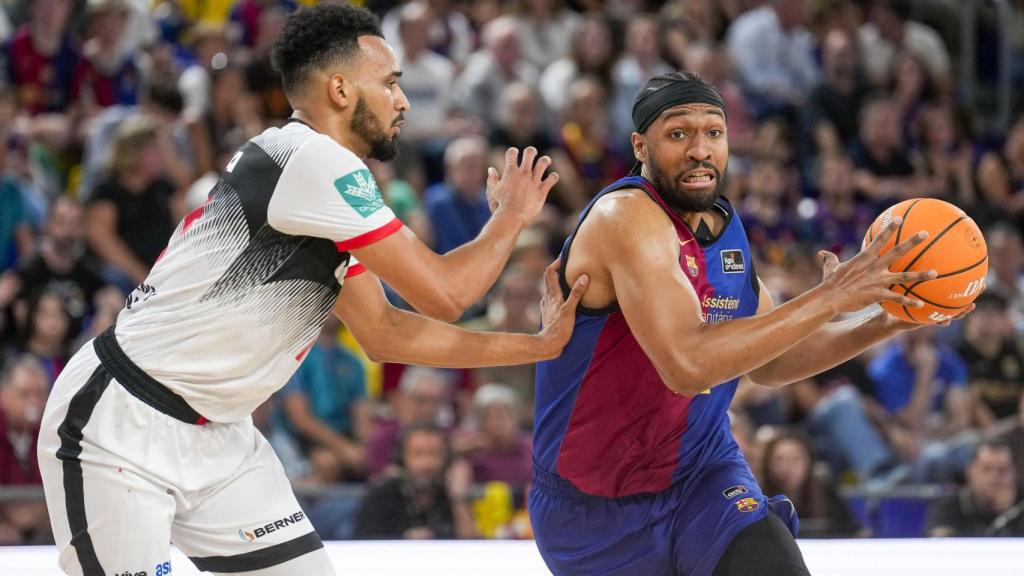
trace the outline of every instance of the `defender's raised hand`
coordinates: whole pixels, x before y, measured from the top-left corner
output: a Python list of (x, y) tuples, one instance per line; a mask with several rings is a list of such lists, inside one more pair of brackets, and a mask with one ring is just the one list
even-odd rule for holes
[(547, 156), (537, 157), (538, 151), (532, 146), (524, 149), (521, 162), (518, 148), (509, 148), (505, 154), (505, 166), (500, 176), (495, 168), (488, 168), (487, 188), (486, 192), (491, 212), (496, 213), (500, 210), (508, 210), (523, 218), (524, 223), (529, 223), (540, 213), (548, 194), (559, 178), (558, 174), (553, 172), (545, 176), (545, 172), (553, 161)]

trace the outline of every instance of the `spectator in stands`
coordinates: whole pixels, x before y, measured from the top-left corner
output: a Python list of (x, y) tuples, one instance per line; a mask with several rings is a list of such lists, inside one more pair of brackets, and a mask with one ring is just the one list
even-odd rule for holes
[(999, 432), (996, 437), (1000, 441), (1005, 442), (1011, 449), (1016, 469), (1017, 478), (1024, 478), (1024, 396), (1022, 396), (1021, 403), (1018, 409), (1017, 418), (1015, 423), (1009, 423), (1007, 429)]
[(796, 109), (804, 104), (819, 81), (820, 73), (814, 57), (815, 46), (813, 37), (804, 27), (807, 21), (807, 0), (771, 0), (764, 5), (745, 13), (733, 22), (728, 32), (728, 46), (742, 84), (747, 91), (748, 100), (758, 118), (781, 114), (792, 117)]
[(799, 209), (801, 237), (808, 242), (829, 250), (843, 258), (851, 257), (860, 251), (864, 233), (876, 217), (875, 211), (856, 196), (853, 177), (853, 164), (845, 154), (824, 156), (819, 159), (816, 185), (819, 195), (818, 201), (804, 200), (804, 205), (813, 207), (813, 211), (805, 212)]
[(166, 75), (154, 76), (145, 87), (138, 106), (117, 105), (106, 108), (90, 122), (85, 134), (84, 151), (82, 162), (82, 178), (78, 190), (78, 197), (83, 200), (90, 199), (100, 181), (105, 177), (105, 172), (110, 159), (110, 149), (116, 137), (118, 128), (127, 120), (141, 114), (156, 119), (164, 130), (170, 134), (174, 152), (175, 170), (179, 165), (184, 178), (189, 180), (196, 178), (213, 167), (198, 165), (198, 157), (204, 157), (196, 131), (201, 127), (201, 117), (187, 119), (183, 117), (184, 101), (174, 78)]
[(806, 423), (807, 431), (821, 458), (837, 473), (849, 471), (861, 482), (885, 480), (900, 463), (899, 458), (886, 443), (885, 439), (872, 423), (865, 409), (861, 390), (870, 386), (870, 379), (861, 360), (854, 358), (825, 372), (788, 387), (796, 422)]
[[(875, 396), (887, 412), (913, 430), (924, 430), (944, 437), (965, 430), (969, 424), (969, 404), (966, 389), (968, 370), (962, 358), (952, 349), (936, 340), (937, 332), (936, 327), (924, 327), (902, 334), (900, 338), (886, 346), (868, 365), (868, 373), (874, 384)], [(942, 418), (932, 418), (932, 414)]]
[[(505, 152), (510, 146), (522, 150), (529, 146), (535, 147), (540, 155), (549, 155), (552, 159), (551, 170), (562, 175), (571, 170), (569, 158), (557, 147), (557, 143), (548, 129), (547, 114), (540, 96), (532, 86), (522, 83), (506, 85), (500, 97), (498, 124), (492, 127), (489, 136), (489, 142), (491, 149), (491, 165), (500, 165)], [(556, 187), (549, 196), (549, 202), (564, 208), (568, 211), (581, 208), (585, 201), (577, 188), (568, 180), (564, 185)]]
[(73, 199), (63, 196), (54, 200), (50, 207), (42, 237), (34, 257), (26, 262), (17, 272), (21, 288), (17, 299), (25, 305), (39, 296), (43, 291), (51, 291), (60, 295), (72, 320), (72, 330), (77, 331), (88, 314), (92, 311), (93, 299), (105, 284), (85, 250), (83, 212), (81, 205)]
[(98, 186), (90, 202), (86, 218), (87, 235), (90, 246), (108, 267), (108, 280), (128, 292), (145, 279), (150, 269), (166, 246), (177, 223), (183, 215), (183, 189), (167, 177), (168, 157), (173, 154), (167, 133), (161, 132), (159, 124), (151, 117), (139, 116), (120, 125), (110, 152), (107, 176)]
[(519, 397), (514, 390), (501, 384), (490, 383), (482, 386), (476, 391), (473, 404), (478, 429), (460, 446), (472, 466), (474, 481), (478, 483), (493, 481), (505, 482), (516, 489), (523, 489), (531, 479), (532, 469), (531, 442), (529, 436), (523, 433), (520, 424), (521, 405)]
[(999, 224), (986, 231), (985, 235), (989, 252), (989, 273), (986, 279), (987, 289), (1000, 292), (1007, 298), (1011, 316), (1016, 324), (1014, 328), (1018, 338), (1024, 335), (1024, 241), (1022, 229), (1006, 224)]
[(14, 179), (5, 174), (8, 145), (6, 131), (0, 131), (0, 272), (12, 268), (31, 254), (34, 238), (28, 206), (21, 188)]
[(421, 423), (404, 428), (398, 441), (395, 459), (398, 470), (395, 474), (384, 476), (369, 488), (358, 515), (355, 531), (356, 539), (439, 539), (470, 538), (475, 535), (474, 521), (467, 498), (472, 479), (472, 470), (465, 461), (451, 462), (451, 454), (445, 432), (435, 424)]
[(72, 99), (74, 72), (81, 58), (79, 48), (67, 32), (67, 26), (74, 4), (73, 0), (31, 0), (29, 4), (29, 21), (19, 28), (4, 48), (4, 55), (7, 81), (15, 88), (20, 107), (32, 114), (43, 112), (65, 112)]
[(21, 337), (17, 346), (17, 351), (35, 358), (45, 369), (48, 379), (48, 385), (52, 386), (64, 367), (69, 356), (69, 345), (73, 335), (71, 331), (71, 321), (61, 294), (48, 289), (29, 302), (27, 315)]
[(398, 61), (403, 72), (400, 84), (411, 105), (405, 116), (406, 123), (402, 130), (402, 138), (413, 145), (426, 140), (445, 140), (446, 122), (452, 103), (452, 86), (455, 75), (455, 67), (450, 59), (430, 50), (430, 29), (434, 21), (428, 5), (422, 1), (412, 1), (398, 9), (398, 33), (401, 40), (400, 46), (396, 46)]
[(581, 22), (581, 15), (566, 8), (562, 0), (519, 0), (518, 19), (521, 23), (523, 56), (539, 70), (542, 70), (553, 62), (565, 56), (569, 53), (571, 39)]
[[(469, 20), (463, 12), (459, 10), (451, 0), (426, 0), (432, 17), (429, 32), (429, 46), (432, 51), (451, 60), (457, 67), (461, 68), (466, 65), (475, 45), (475, 34)], [(398, 33), (400, 6), (387, 13), (382, 22), (382, 28), (385, 37), (397, 52), (402, 52), (401, 38)]]
[(936, 101), (936, 91), (932, 80), (925, 66), (915, 54), (900, 51), (894, 59), (891, 66), (891, 84), (888, 90), (892, 95), (900, 110), (901, 124), (904, 135), (904, 142), (913, 144), (913, 131), (921, 113), (926, 106)]
[[(11, 359), (0, 378), (0, 486), (42, 485), (36, 453), (36, 442), (48, 389), (46, 373), (33, 357), (24, 356)], [(45, 542), (44, 536), (49, 534), (49, 523), (45, 503), (41, 499), (36, 501), (0, 503), (0, 544), (21, 544)]]
[[(599, 81), (590, 77), (584, 77), (575, 81), (569, 86), (567, 103), (559, 136), (561, 148), (568, 158), (571, 169), (566, 169), (559, 173), (564, 180), (563, 187), (571, 192), (577, 191), (584, 197), (580, 200), (588, 201), (605, 187), (627, 174), (631, 165), (632, 155), (627, 162), (621, 146), (617, 144), (611, 131), (611, 121), (606, 102), (606, 92)], [(571, 210), (572, 205), (565, 207)]]
[(536, 67), (522, 56), (521, 41), (522, 32), (520, 23), (513, 17), (505, 16), (496, 19), (486, 25), (482, 33), (483, 48), (470, 57), (462, 74), (454, 80), (453, 99), (460, 110), (482, 120), (489, 126), (496, 125), (498, 118), (498, 106), (501, 94), (505, 87), (511, 83), (522, 82), (535, 85), (540, 74)]
[(220, 173), (240, 146), (247, 140), (257, 135), (265, 129), (260, 114), (260, 100), (247, 90), (245, 69), (236, 64), (227, 64), (210, 72), (210, 96), (208, 109), (201, 117), (194, 132), (197, 170), (200, 174), (212, 170)]
[(860, 110), (865, 100), (868, 90), (860, 65), (854, 40), (847, 31), (837, 28), (827, 32), (822, 45), (822, 83), (811, 94), (807, 107), (803, 109), (802, 128), (805, 143), (809, 145), (813, 142), (815, 151), (825, 154), (833, 154), (842, 152), (854, 143), (858, 135), (858, 117), (850, 111)]
[(955, 109), (953, 104), (945, 102), (927, 106), (921, 111), (916, 122), (915, 130), (918, 147), (913, 159), (923, 167), (923, 171), (929, 181), (927, 186), (934, 196), (947, 200), (971, 212), (976, 202), (974, 175), (974, 152), (972, 143), (960, 128)]
[[(487, 312), (482, 318), (469, 325), (472, 329), (490, 331), (532, 333), (540, 323), (540, 310), (538, 304), (541, 296), (540, 289), (540, 279), (524, 267), (513, 266), (507, 267), (497, 283), (495, 289), (488, 298)], [(534, 380), (535, 366), (529, 365), (483, 368), (475, 370), (477, 380), (481, 382), (500, 382), (509, 387), (522, 399), (526, 400), (527, 408), (531, 413), (521, 415), (528, 422), (532, 422), (532, 402), (534, 395)]]
[(408, 367), (402, 374), (398, 389), (391, 399), (394, 412), (393, 417), (379, 421), (374, 427), (373, 435), (370, 441), (370, 474), (376, 474), (384, 470), (393, 460), (394, 448), (399, 431), (404, 427), (417, 423), (424, 422), (437, 425), (450, 422), (450, 414), (445, 414), (446, 403), (451, 399), (451, 385), (444, 371), (422, 367)]
[(424, 210), (430, 223), (434, 239), (434, 249), (440, 253), (446, 253), (468, 242), (477, 236), (490, 217), (490, 210), (486, 194), (487, 162), (488, 147), (485, 139), (473, 137), (464, 137), (451, 142), (445, 152), (445, 181), (430, 188), (424, 194)]
[(103, 108), (115, 105), (136, 105), (149, 72), (147, 64), (137, 52), (125, 50), (124, 37), (131, 8), (126, 0), (88, 0), (87, 8), (88, 33), (82, 50), (83, 54), (74, 75), (74, 92), (82, 113), (90, 117)]
[(858, 41), (861, 54), (866, 70), (873, 83), (879, 87), (884, 85), (889, 66), (898, 50), (906, 50), (920, 58), (927, 66), (929, 72), (943, 92), (951, 86), (952, 80), (950, 57), (944, 41), (934, 29), (922, 23), (910, 20), (911, 0), (872, 0), (868, 12), (868, 21), (858, 31)]
[(252, 50), (251, 59), (245, 67), (248, 88), (257, 98), (261, 106), (262, 117), (265, 122), (271, 119), (283, 119), (289, 117), (292, 110), (282, 87), (278, 73), (274, 70), (271, 61), (272, 45), (283, 27), (291, 10), (283, 3), (275, 3), (265, 8), (260, 12), (257, 36)]
[(963, 360), (952, 348), (936, 341), (937, 327), (931, 326), (904, 333), (886, 347), (868, 364), (868, 373), (874, 383), (875, 420), (883, 425), (890, 442), (906, 462), (913, 464), (911, 479), (915, 481), (951, 481), (958, 470), (962, 470), (970, 454), (973, 436), (969, 431), (971, 405), (967, 390), (968, 370)]
[(797, 236), (796, 225), (789, 209), (791, 199), (794, 194), (792, 175), (781, 162), (766, 159), (754, 162), (747, 180), (747, 191), (739, 208), (752, 249), (763, 259), (776, 263), (780, 263), (788, 246), (795, 242)]
[(721, 41), (725, 35), (726, 29), (728, 8), (721, 3), (714, 0), (676, 0), (665, 3), (660, 12), (661, 20), (675, 21), (685, 30), (689, 38), (689, 43), (704, 47), (709, 47)]
[(191, 59), (179, 77), (178, 86), (184, 100), (186, 113), (189, 117), (200, 118), (209, 110), (210, 100), (211, 72), (228, 64), (229, 41), (227, 31), (222, 24), (201, 21), (193, 25), (187, 35)]
[(988, 290), (975, 299), (976, 310), (965, 319), (962, 339), (956, 349), (966, 363), (968, 370), (968, 389), (971, 394), (973, 412), (972, 419), (977, 427), (984, 430), (1001, 420), (1014, 418), (1024, 397), (1024, 358), (1014, 342), (1012, 320), (1008, 313), (1006, 299), (996, 291)]
[(89, 317), (80, 330), (76, 339), (72, 345), (72, 352), (76, 351), (92, 339), (98, 336), (104, 331), (115, 324), (118, 315), (125, 305), (125, 294), (117, 286), (107, 284), (97, 292), (92, 302), (93, 313)]
[(589, 76), (599, 80), (606, 94), (613, 90), (612, 69), (615, 60), (614, 45), (607, 21), (598, 14), (588, 14), (573, 32), (569, 54), (551, 63), (543, 70), (538, 87), (547, 107), (552, 113), (561, 114), (565, 111), (570, 85), (581, 77)]
[(229, 15), (229, 19), (239, 32), (241, 45), (251, 47), (255, 45), (262, 31), (261, 26), (263, 13), (273, 9), (280, 8), (287, 12), (294, 11), (297, 7), (295, 0), (238, 0), (232, 8)]
[(879, 97), (867, 103), (860, 113), (859, 139), (852, 149), (851, 156), (856, 167), (855, 182), (858, 190), (878, 205), (879, 210), (893, 203), (909, 198), (928, 195), (927, 182), (911, 163), (909, 152), (905, 147), (898, 103), (893, 98)]
[(612, 68), (611, 114), (613, 143), (617, 146), (629, 150), (629, 137), (633, 130), (632, 111), (633, 102), (647, 80), (653, 76), (670, 72), (672, 68), (661, 57), (661, 36), (657, 19), (653, 14), (642, 13), (631, 16), (625, 27), (625, 49)]
[(979, 162), (977, 173), (977, 178), (980, 195), (992, 208), (992, 214), (985, 214), (992, 220), (981, 223), (985, 225), (996, 219), (1005, 219), (1012, 222), (1016, 219), (1015, 225), (1019, 228), (1024, 222), (1024, 115), (1020, 115), (1007, 132), (1005, 143), (1001, 150), (997, 149), (985, 153)]
[(361, 360), (338, 342), (339, 321), (332, 315), (325, 324), (318, 339), (309, 350), (298, 370), (279, 395), (284, 426), (297, 439), (301, 449), (310, 462), (317, 480), (327, 483), (364, 478), (367, 470), (367, 454), (366, 445), (372, 434), (372, 411), (366, 400), (366, 374)]
[(766, 495), (785, 494), (795, 506), (800, 519), (800, 532), (802, 537), (841, 537), (866, 536), (870, 532), (860, 526), (839, 495), (830, 476), (815, 464), (810, 442), (803, 436), (790, 432), (782, 432), (767, 443), (764, 456), (763, 488)]
[(979, 444), (965, 472), (968, 484), (957, 493), (934, 503), (930, 509), (927, 524), (928, 535), (935, 537), (971, 537), (1024, 536), (1024, 505), (1010, 449), (1005, 444), (988, 441)]

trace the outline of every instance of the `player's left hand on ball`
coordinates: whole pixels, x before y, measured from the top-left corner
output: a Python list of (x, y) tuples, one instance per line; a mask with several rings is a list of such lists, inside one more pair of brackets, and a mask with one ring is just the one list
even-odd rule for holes
[[(881, 313), (887, 320), (890, 325), (901, 331), (910, 331), (925, 326), (929, 324), (914, 323), (905, 321), (894, 317), (883, 311)], [(969, 307), (951, 319), (935, 324), (944, 327), (949, 326), (952, 322), (963, 319), (975, 309), (975, 304), (971, 304)]]
[(588, 275), (581, 275), (576, 281), (570, 292), (568, 298), (563, 298), (562, 291), (558, 278), (558, 271), (561, 264), (560, 260), (555, 260), (545, 271), (545, 288), (541, 303), (542, 322), (544, 327), (540, 335), (551, 343), (552, 348), (551, 352), (552, 357), (557, 356), (568, 342), (574, 329), (576, 308), (586, 291), (589, 280)]

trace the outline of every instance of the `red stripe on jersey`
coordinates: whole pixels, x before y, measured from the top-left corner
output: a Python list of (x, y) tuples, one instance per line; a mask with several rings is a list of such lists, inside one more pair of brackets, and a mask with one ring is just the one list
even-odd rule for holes
[(403, 226), (402, 220), (395, 218), (379, 228), (341, 242), (336, 243), (339, 252), (347, 251), (364, 247), (381, 240), (400, 230)]
[(296, 361), (301, 362), (309, 351), (312, 348), (316, 341), (316, 338), (314, 338), (295, 358)]
[(361, 263), (357, 263), (357, 264), (348, 268), (345, 277), (345, 279), (351, 278), (359, 275), (367, 271), (366, 267)]
[(206, 207), (210, 202), (210, 198), (207, 201), (187, 214), (182, 223), (182, 235), (191, 227), (193, 223), (201, 217), (204, 213)]

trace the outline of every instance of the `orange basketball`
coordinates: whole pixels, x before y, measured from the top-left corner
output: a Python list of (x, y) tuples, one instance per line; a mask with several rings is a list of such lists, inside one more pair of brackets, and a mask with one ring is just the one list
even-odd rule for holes
[(862, 246), (867, 246), (894, 217), (903, 217), (902, 223), (880, 253), (886, 253), (899, 243), (907, 240), (920, 231), (928, 231), (928, 238), (892, 264), (889, 269), (894, 272), (937, 270), (938, 276), (933, 279), (908, 285), (900, 284), (889, 288), (896, 292), (924, 302), (923, 308), (913, 308), (886, 301), (880, 303), (888, 313), (899, 319), (922, 324), (933, 324), (952, 318), (968, 307), (984, 289), (988, 265), (987, 247), (983, 236), (976, 223), (959, 208), (947, 202), (930, 198), (904, 200), (881, 213), (867, 232)]

